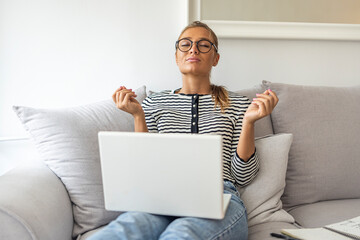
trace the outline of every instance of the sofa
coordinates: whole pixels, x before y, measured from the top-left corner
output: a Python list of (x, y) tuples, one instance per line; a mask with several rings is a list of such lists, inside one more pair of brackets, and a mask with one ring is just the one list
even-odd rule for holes
[[(360, 86), (342, 87), (306, 86), (264, 81), (252, 88), (235, 91), (252, 99), (255, 95), (269, 88), (277, 94), (280, 100), (272, 115), (258, 121), (255, 126), (256, 146), (260, 161), (260, 171), (252, 183), (239, 189), (248, 213), (249, 233), (249, 240), (259, 240), (274, 239), (269, 233), (279, 233), (282, 228), (304, 228), (317, 227), (355, 217), (360, 215), (360, 109), (359, 105), (360, 93)], [(110, 99), (99, 102), (67, 109), (39, 109), (21, 106), (14, 106), (14, 110), (31, 137), (39, 154), (39, 159), (27, 165), (20, 165), (0, 177), (0, 239), (65, 240), (73, 239), (84, 240), (122, 213), (105, 210), (102, 187), (97, 134), (100, 131), (134, 131), (132, 116), (117, 109)], [(140, 102), (149, 94), (144, 86), (135, 90)]]

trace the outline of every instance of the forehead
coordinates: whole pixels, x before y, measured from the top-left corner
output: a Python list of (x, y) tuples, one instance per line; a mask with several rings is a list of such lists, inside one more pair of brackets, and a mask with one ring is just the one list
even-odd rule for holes
[(179, 39), (184, 38), (188, 38), (192, 40), (207, 39), (211, 41), (215, 41), (214, 40), (212, 37), (210, 32), (206, 29), (202, 27), (193, 27), (195, 28), (190, 28), (184, 31), (183, 33), (179, 38)]

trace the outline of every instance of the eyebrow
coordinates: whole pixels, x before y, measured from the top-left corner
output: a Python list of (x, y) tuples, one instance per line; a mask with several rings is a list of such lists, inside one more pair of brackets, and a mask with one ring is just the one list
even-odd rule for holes
[[(206, 40), (212, 42), (210, 39), (206, 38), (201, 38), (197, 41)], [(186, 39), (191, 40), (194, 38), (190, 37), (185, 37), (178, 40)]]

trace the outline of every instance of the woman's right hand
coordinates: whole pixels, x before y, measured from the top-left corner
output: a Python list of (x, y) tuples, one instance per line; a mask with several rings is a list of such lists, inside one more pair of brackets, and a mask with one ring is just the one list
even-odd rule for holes
[(116, 90), (114, 94), (112, 96), (113, 100), (118, 108), (133, 115), (134, 117), (139, 116), (144, 114), (143, 110), (140, 103), (134, 98), (137, 96), (134, 91), (131, 90), (133, 89), (127, 89), (126, 87), (122, 86), (120, 88)]

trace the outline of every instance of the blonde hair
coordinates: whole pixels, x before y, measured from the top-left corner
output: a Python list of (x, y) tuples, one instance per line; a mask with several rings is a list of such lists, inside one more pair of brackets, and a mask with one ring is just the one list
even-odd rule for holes
[[(215, 104), (215, 108), (219, 106), (223, 114), (225, 110), (230, 104), (228, 93), (228, 92), (225, 87), (212, 84), (211, 85), (211, 89), (212, 99), (214, 100)], [(209, 31), (210, 35), (214, 40), (214, 44), (216, 47), (215, 51), (217, 52), (218, 46), (218, 39), (214, 31), (206, 24), (199, 21), (194, 21), (184, 28), (179, 36), (178, 40), (184, 32), (189, 29), (192, 28), (200, 27), (205, 29)]]

